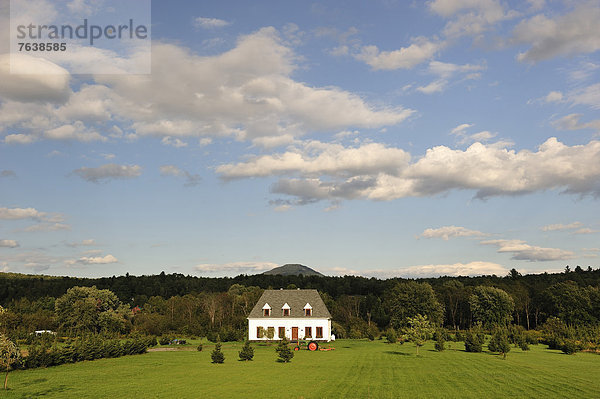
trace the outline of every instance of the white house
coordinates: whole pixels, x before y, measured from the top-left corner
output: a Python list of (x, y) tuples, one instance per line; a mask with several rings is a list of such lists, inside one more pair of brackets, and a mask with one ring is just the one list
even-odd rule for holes
[(301, 340), (316, 341), (330, 341), (334, 338), (331, 333), (331, 315), (326, 307), (317, 290), (309, 289), (304, 289), (282, 290), (265, 290), (260, 298), (248, 316), (249, 340), (254, 341), (268, 340), (272, 333), (272, 339), (277, 340), (281, 339), (285, 336), (288, 340), (295, 341)]

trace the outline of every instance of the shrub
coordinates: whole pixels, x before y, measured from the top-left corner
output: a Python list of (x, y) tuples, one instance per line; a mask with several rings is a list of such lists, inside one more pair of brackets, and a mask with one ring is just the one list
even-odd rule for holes
[(455, 334), (455, 342), (464, 341), (464, 337), (460, 330), (457, 330)]
[(200, 351), (198, 352), (202, 351), (203, 347), (202, 343), (199, 343), (197, 347), (197, 351)]
[(289, 346), (289, 342), (285, 337), (284, 339), (280, 340), (275, 350), (277, 350), (276, 351), (278, 355), (278, 361), (286, 363), (291, 361), (291, 360), (294, 356), (293, 352)]
[(169, 345), (171, 342), (173, 338), (170, 336), (169, 336), (163, 335), (165, 336), (161, 336), (158, 341), (160, 344), (161, 345)]
[(440, 352), (445, 350), (445, 348), (446, 336), (445, 331), (440, 330), (436, 330), (434, 334), (435, 344), (434, 343), (435, 350)]
[(504, 329), (499, 329), (495, 330), (492, 336), (488, 345), (488, 349), (493, 352), (498, 352), (503, 355), (504, 360), (506, 358), (506, 354), (510, 351), (511, 347), (510, 346), (509, 333)]
[(217, 341), (215, 345), (215, 349), (212, 351), (211, 356), (212, 363), (219, 364), (225, 363), (224, 362), (225, 358), (223, 353), (221, 349), (222, 344), (221, 343), (220, 338), (221, 337), (217, 336)]
[(468, 352), (482, 352), (482, 347), (483, 341), (478, 333), (470, 330), (466, 332), (464, 336), (465, 350)]
[(525, 342), (522, 342), (519, 346), (522, 351), (528, 351), (530, 350), (529, 345), (527, 341), (523, 341)]
[(574, 354), (579, 350), (578, 346), (574, 340), (570, 339), (565, 339), (560, 347), (560, 350), (566, 354), (570, 354), (568, 355)]
[(238, 353), (239, 355), (240, 360), (245, 361), (251, 361), (253, 358), (254, 354), (254, 350), (250, 345), (250, 341), (246, 340), (243, 346), (241, 351)]
[(435, 345), (435, 350), (440, 352), (445, 350), (445, 341), (443, 340), (439, 340), (435, 342), (434, 347)]
[(393, 328), (391, 328), (387, 331), (386, 335), (386, 339), (388, 343), (397, 343), (398, 339), (396, 332)]
[(216, 331), (208, 331), (206, 336), (208, 341), (211, 342), (216, 343), (219, 335)]

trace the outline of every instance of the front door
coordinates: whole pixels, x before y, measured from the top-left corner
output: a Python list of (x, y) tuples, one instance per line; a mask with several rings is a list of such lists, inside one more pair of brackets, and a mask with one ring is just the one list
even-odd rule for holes
[(298, 339), (298, 327), (292, 327), (292, 340), (297, 341)]

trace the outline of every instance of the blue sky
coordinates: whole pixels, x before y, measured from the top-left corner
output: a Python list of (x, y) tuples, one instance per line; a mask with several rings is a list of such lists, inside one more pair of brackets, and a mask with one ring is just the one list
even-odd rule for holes
[[(600, 7), (596, 1), (553, 1), (439, 0), (413, 3), (389, 0), (368, 2), (218, 2), (152, 1), (152, 74), (69, 74), (71, 66), (86, 64), (119, 67), (132, 61), (121, 54), (93, 52), (60, 60), (18, 59), (40, 72), (28, 75), (10, 74), (8, 43), (0, 43), (0, 271), (85, 276), (169, 273), (215, 276), (257, 273), (285, 263), (301, 263), (331, 275), (356, 274), (375, 277), (504, 274), (513, 267), (524, 273), (564, 270), (565, 265), (600, 268), (600, 56)], [(66, 1), (66, 7), (82, 17), (91, 17), (95, 9), (85, 0)], [(32, 11), (52, 15), (53, 1), (36, 0)], [(8, 2), (2, 0), (2, 18), (8, 19)], [(8, 23), (0, 23), (3, 37), (8, 37)]]

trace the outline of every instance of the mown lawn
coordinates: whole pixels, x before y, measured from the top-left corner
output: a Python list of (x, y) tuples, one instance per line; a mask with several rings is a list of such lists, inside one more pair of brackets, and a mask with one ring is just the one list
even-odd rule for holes
[(339, 340), (333, 344), (335, 351), (321, 352), (298, 351), (290, 364), (276, 363), (275, 346), (255, 346), (255, 359), (251, 362), (238, 362), (236, 354), (242, 344), (224, 344), (225, 365), (210, 364), (211, 345), (204, 344), (204, 352), (191, 351), (157, 352), (114, 359), (104, 359), (43, 369), (10, 372), (8, 392), (0, 391), (0, 398), (259, 398), (460, 398), (533, 397), (600, 398), (600, 355), (581, 353), (571, 356), (547, 349), (544, 345), (535, 346), (528, 352), (513, 348), (506, 360), (489, 353), (465, 353), (463, 343), (451, 343), (452, 348), (440, 353), (434, 351), (431, 342), (422, 348), (417, 358), (413, 344), (393, 345), (378, 341)]

